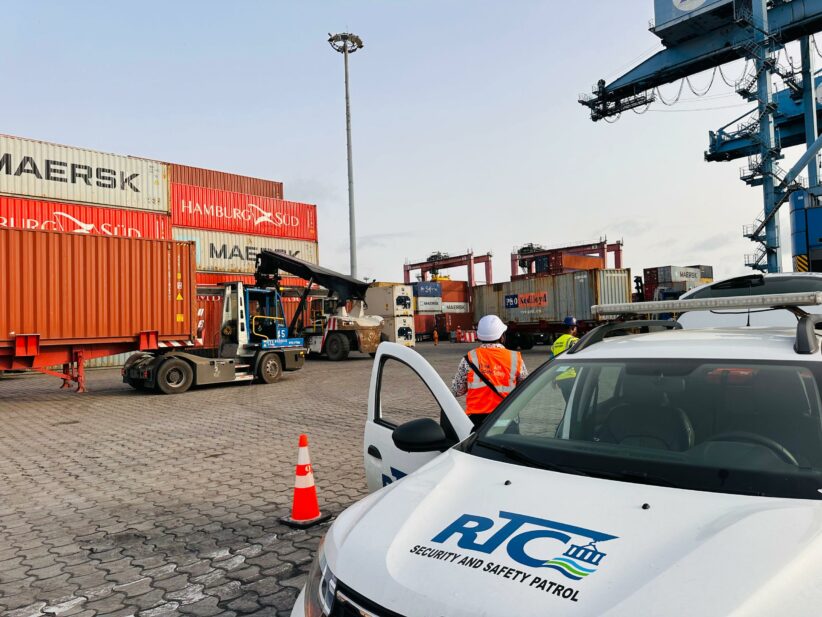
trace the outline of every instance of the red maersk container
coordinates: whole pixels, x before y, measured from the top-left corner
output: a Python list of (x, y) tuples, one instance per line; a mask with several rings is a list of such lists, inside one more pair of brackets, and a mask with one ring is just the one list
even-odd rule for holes
[(316, 206), (308, 204), (215, 189), (171, 183), (171, 204), (172, 224), (176, 227), (184, 227), (262, 236), (277, 237), (317, 241)]
[(14, 197), (0, 196), (0, 227), (48, 231), (57, 231), (73, 233), (151, 239), (171, 239), (171, 226), (170, 217), (156, 212), (61, 203)]
[(283, 186), (282, 182), (268, 180), (171, 163), (167, 164), (169, 182), (189, 185), (273, 198), (278, 199), (283, 199)]

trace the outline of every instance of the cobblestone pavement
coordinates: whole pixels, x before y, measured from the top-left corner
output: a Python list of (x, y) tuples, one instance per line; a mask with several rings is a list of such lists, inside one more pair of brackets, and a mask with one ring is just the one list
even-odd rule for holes
[[(287, 374), (277, 385), (237, 385), (197, 389), (176, 397), (139, 393), (121, 383), (116, 368), (89, 372), (90, 393), (81, 395), (59, 390), (57, 379), (36, 375), (8, 375), (0, 380), (0, 612), (10, 617), (58, 616), (275, 615), (288, 615), (310, 565), (316, 545), (329, 524), (298, 532), (277, 521), (289, 512), (298, 434), (308, 433), (322, 510), (336, 515), (366, 493), (361, 447), (372, 359), (355, 355), (347, 362), (310, 361), (301, 372)], [(449, 378), (468, 346), (430, 343), (418, 347), (444, 377)], [(525, 356), (532, 370), (548, 354), (540, 346)]]

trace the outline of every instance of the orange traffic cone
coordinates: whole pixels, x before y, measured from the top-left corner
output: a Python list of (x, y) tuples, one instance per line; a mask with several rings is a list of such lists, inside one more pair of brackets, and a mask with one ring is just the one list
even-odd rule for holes
[(299, 439), (299, 447), (291, 516), (280, 518), (281, 522), (292, 527), (301, 528), (306, 528), (330, 519), (330, 514), (321, 514), (319, 508), (312, 468), (308, 448), (308, 437), (303, 433)]

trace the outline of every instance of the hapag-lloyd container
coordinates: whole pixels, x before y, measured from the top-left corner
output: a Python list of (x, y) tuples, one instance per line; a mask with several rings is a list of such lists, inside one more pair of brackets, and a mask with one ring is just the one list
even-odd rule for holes
[(630, 269), (597, 269), (552, 276), (545, 276), (474, 288), (475, 322), (485, 314), (496, 313), (504, 322), (561, 322), (568, 315), (584, 321), (592, 320), (591, 306), (596, 304), (625, 303), (631, 301), (632, 289)]
[(317, 241), (317, 227), (316, 206), (302, 203), (202, 187), (170, 183), (172, 225), (179, 227), (187, 227), (256, 235), (299, 239)]
[(13, 347), (15, 334), (40, 334), (39, 349), (60, 345), (98, 345), (134, 341), (141, 331), (157, 331), (160, 341), (192, 339), (197, 332), (193, 245), (169, 240), (144, 240), (129, 238), (0, 228), (0, 263), (7, 265), (0, 270), (0, 356), (5, 348)]
[(171, 221), (168, 215), (150, 211), (130, 210), (107, 207), (52, 202), (16, 197), (0, 196), (0, 227), (49, 231), (116, 236), (150, 239), (171, 239)]
[(0, 135), (0, 194), (30, 197), (57, 201), (103, 205), (136, 210), (147, 210), (168, 213), (168, 191), (167, 169), (164, 163), (140, 158), (124, 156), (9, 136)]
[(196, 256), (197, 270), (206, 272), (251, 274), (255, 272), (257, 254), (263, 249), (283, 252), (314, 264), (318, 264), (318, 243), (309, 241), (236, 234), (222, 232), (175, 227), (172, 231), (173, 239), (183, 241), (194, 241), (196, 245)]
[(283, 199), (283, 186), (281, 182), (251, 177), (172, 163), (167, 163), (169, 182), (202, 187), (279, 199)]

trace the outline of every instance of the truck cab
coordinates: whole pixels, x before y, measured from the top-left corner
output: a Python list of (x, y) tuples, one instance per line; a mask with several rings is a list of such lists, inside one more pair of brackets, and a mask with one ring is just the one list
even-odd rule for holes
[[(184, 393), (192, 386), (255, 380), (269, 384), (278, 381), (284, 371), (294, 371), (302, 368), (307, 351), (304, 347), (303, 339), (290, 337), (286, 323), (280, 293), (274, 289), (245, 286), (241, 281), (225, 284), (219, 346), (216, 357), (206, 357), (192, 352), (197, 350), (171, 349), (138, 353), (129, 358), (123, 369), (123, 381), (137, 389), (154, 389), (166, 394)], [(197, 328), (202, 331), (202, 321)]]

